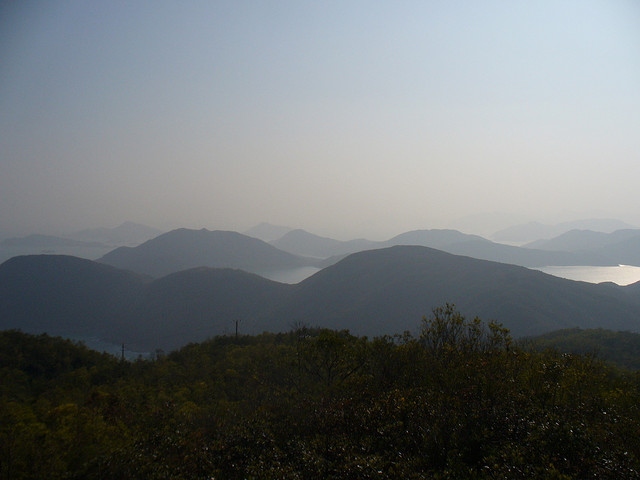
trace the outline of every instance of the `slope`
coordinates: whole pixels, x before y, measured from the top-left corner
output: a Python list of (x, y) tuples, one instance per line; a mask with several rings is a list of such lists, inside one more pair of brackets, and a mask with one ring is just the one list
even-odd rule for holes
[(281, 318), (336, 328), (349, 328), (358, 334), (375, 335), (413, 330), (422, 316), (429, 313), (433, 307), (453, 301), (464, 314), (500, 321), (516, 336), (536, 334), (557, 329), (578, 326), (585, 328), (598, 326), (607, 328), (636, 330), (640, 328), (640, 309), (635, 291), (610, 285), (595, 285), (561, 279), (522, 267), (457, 256), (429, 248), (412, 246), (398, 246), (390, 248), (357, 253), (301, 282), (291, 300), (279, 313)]
[(597, 255), (614, 264), (640, 265), (640, 229), (623, 229), (608, 233), (599, 232), (588, 230), (572, 230), (561, 235), (548, 240), (539, 240), (526, 246), (542, 250), (575, 252), (581, 254)]
[(383, 246), (380, 242), (376, 242), (364, 239), (357, 239), (346, 241), (341, 241), (326, 237), (323, 237), (313, 234), (301, 229), (296, 229), (287, 233), (280, 238), (269, 243), (277, 248), (298, 255), (325, 258), (353, 253)]
[(287, 331), (298, 321), (308, 325), (350, 330), (354, 333), (371, 336), (400, 333), (417, 327), (422, 317), (447, 302), (454, 303), (464, 315), (502, 322), (516, 337), (572, 327), (640, 331), (640, 284), (622, 287), (611, 284), (596, 285), (565, 280), (521, 267), (474, 259), (419, 246), (397, 246), (357, 253), (295, 285), (281, 284), (240, 270), (203, 268), (189, 269), (154, 280), (94, 262), (64, 256), (40, 256), (18, 257), (0, 265), (0, 329), (19, 328), (31, 332), (47, 332), (51, 334), (95, 336), (118, 344), (124, 342), (136, 349), (151, 350), (158, 348), (169, 350), (219, 334), (233, 334), (237, 320), (242, 333)]
[(145, 289), (137, 307), (129, 315), (131, 327), (128, 333), (129, 342), (142, 346), (156, 345), (169, 351), (191, 342), (197, 342), (216, 335), (233, 334), (238, 323), (239, 332), (245, 334), (257, 334), (266, 331), (286, 330), (289, 326), (273, 320), (270, 314), (276, 305), (280, 304), (292, 290), (290, 285), (275, 282), (254, 274), (232, 269), (217, 269), (201, 267), (174, 273), (152, 282)]
[(0, 265), (0, 329), (18, 328), (28, 332), (46, 332), (54, 335), (112, 337), (121, 337), (126, 325), (129, 309), (140, 297), (147, 279), (137, 274), (76, 257), (59, 255), (35, 255), (14, 257)]
[(179, 271), (197, 267), (235, 268), (259, 274), (304, 266), (313, 265), (313, 261), (280, 250), (258, 239), (230, 231), (218, 231), (178, 229), (159, 236), (134, 248), (120, 247), (100, 258), (100, 262), (117, 267), (153, 276), (157, 278)]

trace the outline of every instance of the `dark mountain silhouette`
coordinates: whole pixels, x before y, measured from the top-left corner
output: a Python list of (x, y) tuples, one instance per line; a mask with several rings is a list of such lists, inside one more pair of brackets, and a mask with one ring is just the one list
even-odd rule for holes
[(99, 228), (87, 229), (74, 233), (70, 237), (78, 240), (98, 242), (118, 246), (133, 246), (138, 245), (163, 233), (161, 230), (151, 227), (131, 222), (125, 222), (118, 226), (113, 228)]
[(55, 335), (82, 335), (106, 338), (112, 336), (125, 337), (125, 323), (131, 308), (141, 297), (144, 284), (148, 279), (132, 272), (118, 269), (92, 261), (71, 256), (55, 255), (33, 255), (13, 257), (0, 265), (0, 313), (1, 329), (18, 328), (28, 332), (45, 332)]
[(156, 277), (160, 277), (183, 270), (198, 267), (235, 268), (259, 274), (305, 266), (314, 265), (312, 260), (299, 257), (287, 252), (282, 251), (260, 240), (236, 232), (200, 230), (178, 229), (159, 236), (134, 248), (120, 247), (102, 257), (98, 260), (103, 263)]
[(238, 320), (241, 334), (288, 330), (296, 323), (342, 329), (370, 336), (415, 331), (422, 317), (447, 302), (452, 302), (466, 315), (502, 322), (515, 336), (534, 335), (563, 328), (606, 328), (616, 330), (640, 331), (640, 283), (621, 288), (613, 284), (596, 285), (562, 279), (521, 267), (474, 259), (418, 246), (398, 246), (356, 253), (296, 285), (285, 285), (239, 270), (203, 268), (190, 269), (155, 280), (94, 262), (63, 256), (40, 256), (18, 257), (0, 265), (0, 329), (19, 328), (29, 332), (46, 332), (58, 335), (91, 335), (116, 343), (124, 342), (135, 349), (171, 349), (215, 335), (233, 333)]
[[(234, 333), (237, 320), (240, 333), (261, 333), (265, 331), (287, 331), (289, 326), (281, 322), (272, 322), (272, 313), (275, 306), (280, 305), (292, 291), (292, 286), (269, 280), (257, 275), (234, 269), (217, 269), (201, 267), (175, 273), (154, 281), (148, 285), (138, 306), (130, 317), (132, 322), (142, 325), (130, 338), (131, 343), (144, 346), (150, 341), (167, 349), (171, 349), (216, 335)], [(145, 328), (146, 325), (153, 325), (151, 329)]]
[(640, 326), (640, 312), (637, 295), (614, 285), (596, 285), (566, 280), (521, 267), (463, 257), (428, 248), (408, 246), (400, 246), (354, 254), (336, 264), (321, 271), (299, 284), (290, 304), (280, 313), (281, 317), (318, 323), (335, 329), (347, 324), (356, 333), (369, 334), (383, 330), (398, 332), (415, 327), (415, 319), (429, 312), (432, 307), (453, 301), (464, 313), (502, 322), (517, 336), (535, 334), (560, 328), (579, 326), (586, 328), (601, 326), (611, 328), (637, 330)]
[(289, 232), (280, 238), (269, 243), (277, 248), (297, 255), (314, 257), (319, 258), (325, 258), (344, 255), (374, 248), (380, 248), (384, 244), (364, 239), (358, 239), (347, 241), (341, 241), (313, 234), (301, 229), (297, 229)]

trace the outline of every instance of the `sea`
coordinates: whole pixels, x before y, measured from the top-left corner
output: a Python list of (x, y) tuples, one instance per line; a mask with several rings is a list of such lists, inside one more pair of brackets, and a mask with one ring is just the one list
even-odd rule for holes
[(577, 281), (582, 281), (590, 283), (612, 282), (618, 285), (623, 286), (631, 284), (640, 281), (640, 266), (619, 265), (617, 266), (548, 266), (535, 269), (554, 276)]
[[(612, 282), (618, 285), (623, 286), (631, 284), (640, 281), (640, 266), (619, 265), (617, 266), (551, 266), (536, 268), (535, 269), (554, 276), (577, 281), (582, 281), (590, 283)], [(268, 273), (263, 275), (267, 278), (283, 283), (295, 284), (307, 278), (320, 270), (319, 268), (311, 267), (303, 267), (294, 269)]]

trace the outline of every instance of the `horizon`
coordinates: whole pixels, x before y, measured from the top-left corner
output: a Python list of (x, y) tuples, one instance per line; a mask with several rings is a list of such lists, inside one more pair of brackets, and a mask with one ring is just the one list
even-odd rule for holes
[[(301, 230), (316, 236), (341, 241), (359, 240), (382, 241), (390, 240), (396, 236), (414, 231), (445, 230), (457, 231), (466, 235), (476, 235), (498, 243), (510, 245), (519, 243), (510, 241), (502, 241), (493, 237), (493, 235), (512, 228), (532, 226), (556, 228), (562, 232), (573, 230), (591, 230), (595, 232), (611, 233), (617, 230), (632, 229), (640, 230), (638, 226), (627, 223), (620, 219), (608, 218), (580, 218), (554, 223), (545, 223), (534, 220), (521, 223), (509, 223), (499, 228), (486, 230), (484, 234), (474, 229), (470, 225), (475, 223), (472, 217), (465, 219), (458, 219), (458, 223), (468, 220), (470, 228), (440, 227), (428, 227), (399, 231), (384, 237), (376, 238), (361, 236), (341, 237), (292, 225), (279, 225), (264, 221), (242, 229), (224, 228), (218, 228), (207, 226), (175, 226), (167, 229), (163, 229), (155, 226), (126, 220), (116, 225), (110, 226), (95, 226), (65, 231), (52, 231), (48, 232), (36, 231), (13, 235), (3, 235), (0, 230), (0, 240), (26, 238), (30, 236), (47, 236), (65, 239), (73, 239), (76, 235), (92, 231), (107, 230), (114, 230), (126, 226), (147, 228), (157, 230), (159, 235), (182, 229), (195, 231), (199, 230), (216, 231), (229, 231), (251, 236), (251, 230), (265, 229), (290, 231)], [(587, 228), (574, 226), (580, 224), (590, 224)], [(255, 238), (259, 238), (258, 234)]]
[(187, 5), (161, 1), (152, 4), (10, 3), (0, 9), (0, 238), (38, 234), (59, 235), (88, 228), (111, 227), (130, 221), (167, 231), (178, 228), (244, 231), (264, 221), (338, 239), (365, 238), (379, 241), (410, 230), (448, 228), (485, 236), (507, 226), (533, 222), (552, 224), (588, 218), (612, 218), (639, 226), (640, 113), (640, 4), (628, 0), (519, 3), (492, 0), (477, 5), (412, 1), (374, 5), (362, 1), (316, 4), (292, 2), (195, 2)]

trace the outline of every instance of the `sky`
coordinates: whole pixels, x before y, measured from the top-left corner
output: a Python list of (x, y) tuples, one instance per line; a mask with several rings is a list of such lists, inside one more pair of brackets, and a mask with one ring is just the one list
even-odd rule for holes
[(301, 1), (40, 1), (2, 2), (0, 9), (0, 235), (55, 234), (134, 221), (166, 230), (177, 227), (243, 230), (263, 221), (342, 239), (360, 237), (381, 240), (411, 229), (458, 227), (475, 219), (556, 222), (585, 218), (615, 218), (640, 226), (640, 3), (635, 0), (519, 1)]

